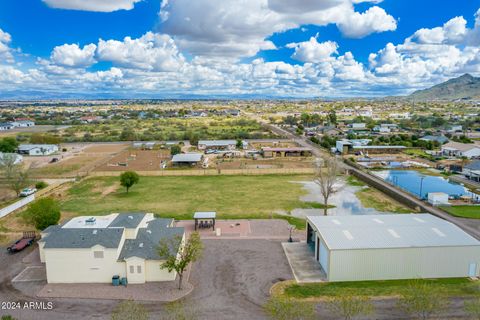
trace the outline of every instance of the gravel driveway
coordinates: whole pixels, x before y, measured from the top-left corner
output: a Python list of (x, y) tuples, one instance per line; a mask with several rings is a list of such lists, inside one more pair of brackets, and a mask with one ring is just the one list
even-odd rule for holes
[(264, 240), (204, 240), (205, 248), (202, 260), (195, 264), (190, 275), (190, 281), (195, 287), (194, 293), (186, 298), (186, 302), (194, 304), (200, 319), (265, 319), (261, 307), (268, 297), (270, 287), (276, 282), (288, 279), (293, 279), (292, 273), (280, 242)]

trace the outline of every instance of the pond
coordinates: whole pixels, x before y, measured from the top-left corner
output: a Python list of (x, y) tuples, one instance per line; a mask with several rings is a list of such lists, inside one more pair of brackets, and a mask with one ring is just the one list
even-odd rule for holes
[[(363, 188), (356, 186), (351, 186), (345, 183), (345, 181), (341, 181), (336, 187), (339, 191), (331, 196), (328, 203), (336, 207), (328, 209), (328, 215), (360, 215), (383, 214), (390, 214), (390, 212), (384, 212), (371, 208), (364, 207), (358, 198), (355, 193)], [(302, 201), (309, 202), (317, 202), (322, 203), (323, 199), (321, 195), (320, 188), (314, 181), (302, 181), (303, 186), (308, 192), (308, 194), (300, 198)], [(304, 218), (309, 215), (324, 215), (324, 209), (303, 209), (300, 208), (292, 210), (291, 214), (296, 217)]]
[(442, 177), (429, 175), (413, 170), (384, 170), (380, 171), (374, 171), (373, 174), (381, 178), (389, 183), (398, 187), (414, 195), (419, 198), (424, 199), (428, 198), (428, 193), (435, 192), (442, 192), (447, 194), (451, 197), (469, 196), (473, 197), (477, 197), (479, 196), (471, 192), (462, 185)]

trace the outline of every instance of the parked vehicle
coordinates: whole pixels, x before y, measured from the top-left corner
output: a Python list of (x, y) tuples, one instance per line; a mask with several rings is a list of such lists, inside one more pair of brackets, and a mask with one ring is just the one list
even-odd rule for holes
[(20, 197), (26, 197), (31, 195), (35, 193), (38, 190), (35, 188), (27, 188), (23, 189), (20, 193)]
[(7, 252), (14, 253), (19, 252), (23, 250), (27, 247), (32, 245), (34, 242), (36, 238), (35, 232), (25, 232), (22, 238), (18, 240), (13, 244), (7, 248)]

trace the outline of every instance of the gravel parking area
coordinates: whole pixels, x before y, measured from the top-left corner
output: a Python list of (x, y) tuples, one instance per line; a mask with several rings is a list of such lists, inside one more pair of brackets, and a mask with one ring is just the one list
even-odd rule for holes
[(274, 283), (293, 278), (291, 271), (281, 245), (280, 241), (258, 240), (204, 240), (205, 248), (203, 258), (193, 266), (190, 281), (195, 287), (193, 293), (185, 299), (185, 303), (194, 305), (196, 314), (202, 319), (266, 319), (261, 307), (269, 295), (269, 290)]

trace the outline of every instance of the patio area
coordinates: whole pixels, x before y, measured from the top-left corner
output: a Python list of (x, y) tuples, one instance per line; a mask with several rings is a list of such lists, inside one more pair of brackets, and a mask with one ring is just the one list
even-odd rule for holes
[[(281, 240), (288, 241), (290, 225), (285, 220), (275, 219), (257, 219), (253, 220), (237, 219), (233, 219), (231, 220), (216, 220), (215, 225), (215, 232), (212, 228), (206, 229), (196, 228), (202, 239), (258, 239)], [(182, 220), (176, 222), (176, 226), (185, 228), (185, 232), (189, 234), (195, 231), (195, 224), (194, 220)], [(305, 232), (302, 230), (294, 230), (291, 235), (295, 241), (300, 241), (305, 239)]]

